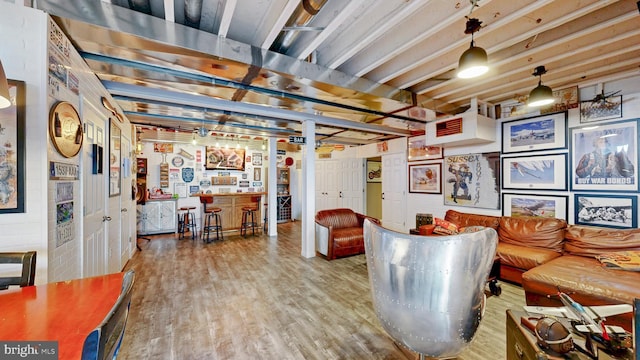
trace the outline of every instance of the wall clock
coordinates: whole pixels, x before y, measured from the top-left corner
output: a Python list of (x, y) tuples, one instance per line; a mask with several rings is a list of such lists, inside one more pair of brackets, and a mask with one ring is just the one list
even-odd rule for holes
[(49, 127), (49, 131), (52, 143), (58, 152), (64, 157), (69, 158), (76, 156), (79, 152), (82, 146), (83, 138), (83, 129), (81, 121), (75, 108), (71, 103), (62, 101), (55, 104), (50, 111)]

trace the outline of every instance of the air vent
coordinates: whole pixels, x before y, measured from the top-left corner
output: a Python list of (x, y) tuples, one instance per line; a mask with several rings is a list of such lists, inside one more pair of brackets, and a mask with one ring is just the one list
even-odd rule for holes
[(496, 121), (492, 119), (474, 112), (466, 112), (450, 118), (427, 123), (426, 128), (426, 144), (431, 145), (462, 146), (495, 142), (497, 129)]
[(462, 133), (462, 117), (456, 118), (436, 123), (436, 137), (448, 136)]

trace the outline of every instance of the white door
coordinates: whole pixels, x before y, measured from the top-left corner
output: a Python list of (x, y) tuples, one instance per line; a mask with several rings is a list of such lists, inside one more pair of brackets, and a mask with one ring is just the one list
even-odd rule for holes
[(339, 208), (341, 203), (339, 197), (339, 192), (338, 188), (339, 184), (338, 178), (340, 169), (340, 161), (336, 160), (320, 160), (316, 162), (316, 212), (321, 210)]
[[(133, 188), (134, 184), (132, 180), (134, 176), (131, 171), (131, 164), (122, 163), (122, 170), (123, 177), (122, 186), (122, 206), (120, 210), (121, 225), (120, 248), (120, 264), (124, 265), (128, 260), (132, 251), (131, 247), (132, 247), (134, 235), (130, 221), (131, 217), (128, 208), (132, 201)], [(130, 140), (123, 135), (121, 145), (122, 143), (121, 150), (124, 158), (128, 158), (130, 162), (136, 160), (130, 157)]]
[(340, 170), (336, 177), (338, 178), (341, 184), (338, 189), (339, 193), (340, 207), (349, 208), (358, 213), (364, 213), (364, 160), (360, 158), (356, 158), (354, 159), (345, 159), (340, 161)]
[[(402, 232), (406, 232), (406, 192), (407, 176), (406, 155), (402, 153), (394, 154), (382, 156), (382, 222), (383, 226), (396, 231)], [(405, 184), (401, 187), (399, 184)]]
[(108, 265), (107, 269), (109, 273), (115, 272), (119, 272), (121, 268), (120, 258), (121, 254), (121, 231), (122, 187), (122, 158), (122, 130), (119, 124), (114, 123), (113, 120), (110, 126), (109, 143), (110, 153), (108, 154), (109, 164), (108, 170), (110, 175), (109, 184), (109, 196), (107, 213), (108, 225), (107, 257)]
[[(88, 173), (82, 177), (83, 185), (83, 233), (82, 256), (82, 277), (89, 277), (104, 274), (106, 270), (105, 254), (106, 244), (105, 208), (107, 203), (108, 191), (106, 187), (108, 177), (107, 156), (108, 149), (106, 123), (102, 115), (95, 111), (87, 102), (83, 101), (83, 117), (86, 129), (85, 136), (86, 145), (83, 146), (83, 168)], [(94, 164), (94, 159), (101, 151), (103, 155), (101, 163), (99, 161)]]

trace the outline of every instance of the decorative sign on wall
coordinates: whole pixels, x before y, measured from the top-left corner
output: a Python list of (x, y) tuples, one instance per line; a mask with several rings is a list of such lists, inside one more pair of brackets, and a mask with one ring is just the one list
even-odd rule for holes
[(186, 167), (182, 169), (182, 178), (184, 182), (188, 183), (194, 180), (194, 169), (189, 167)]
[(211, 178), (213, 186), (214, 185), (237, 185), (237, 177), (227, 176), (217, 176)]
[(64, 157), (69, 158), (76, 156), (82, 147), (83, 137), (83, 127), (77, 111), (71, 103), (62, 101), (55, 104), (50, 111), (49, 122), (49, 131), (52, 142), (57, 151)]

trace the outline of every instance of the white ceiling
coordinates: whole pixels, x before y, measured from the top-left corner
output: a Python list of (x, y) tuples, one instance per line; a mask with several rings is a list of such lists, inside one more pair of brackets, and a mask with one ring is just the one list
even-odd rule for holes
[[(301, 135), (301, 120), (314, 119), (319, 139), (341, 143), (363, 144), (422, 131), (425, 121), (466, 110), (472, 98), (495, 104), (515, 99), (523, 100), (539, 80), (531, 74), (536, 66), (543, 65), (548, 69), (541, 82), (556, 89), (583, 84), (603, 83), (640, 74), (640, 7), (635, 0), (487, 0), (473, 1), (435, 0), (105, 0), (38, 1), (34, 5), (52, 14), (133, 123), (180, 129), (188, 138), (195, 128), (204, 127), (212, 134), (240, 134), (251, 137)], [(488, 52), (491, 70), (480, 78), (463, 80), (455, 77), (458, 58), (470, 45), (470, 35), (464, 33), (467, 16), (481, 20), (483, 26), (474, 36), (475, 44)]]

